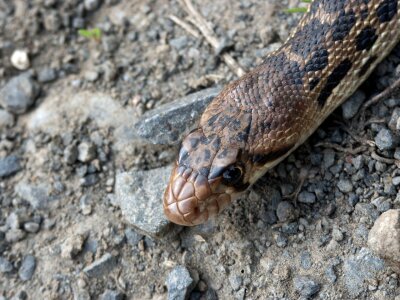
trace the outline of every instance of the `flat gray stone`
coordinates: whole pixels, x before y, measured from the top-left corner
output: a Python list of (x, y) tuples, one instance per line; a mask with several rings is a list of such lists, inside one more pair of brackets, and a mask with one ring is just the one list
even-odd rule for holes
[(51, 187), (46, 184), (40, 184), (34, 185), (23, 181), (16, 184), (15, 190), (19, 197), (27, 201), (31, 205), (33, 209), (45, 209), (48, 205), (51, 200), (54, 200), (54, 197), (50, 196)]
[(302, 296), (306, 298), (310, 298), (314, 296), (315, 294), (319, 292), (320, 288), (320, 285), (315, 280), (310, 277), (306, 276), (296, 276), (293, 281), (294, 286), (297, 292)]
[(12, 175), (18, 172), (22, 169), (22, 167), (20, 163), (20, 158), (14, 155), (10, 155), (1, 159), (0, 160), (0, 178), (3, 177), (7, 177)]
[(186, 300), (189, 294), (193, 288), (195, 283), (186, 267), (182, 266), (177, 266), (169, 273), (167, 278), (166, 283), (168, 290), (168, 300)]
[(378, 273), (384, 269), (384, 262), (379, 258), (375, 256), (366, 248), (362, 248), (360, 252), (354, 256), (349, 258), (344, 261), (343, 271), (344, 275), (344, 282), (350, 295), (356, 297), (362, 292), (366, 290), (366, 286), (370, 280), (371, 281), (377, 277)]
[(126, 220), (136, 228), (139, 232), (149, 236), (157, 238), (175, 232), (178, 227), (169, 222), (164, 215), (162, 202), (163, 194), (169, 180), (172, 166), (146, 171), (135, 171), (119, 173), (116, 177), (115, 194), (115, 204), (121, 208), (122, 213)]
[(193, 128), (199, 120), (203, 111), (207, 106), (222, 89), (218, 87), (206, 89), (201, 91), (187, 96), (170, 103), (163, 105), (144, 114), (142, 117), (134, 126), (139, 136), (155, 144), (173, 144), (179, 141), (184, 133)]
[(115, 267), (117, 263), (115, 257), (109, 253), (106, 253), (99, 259), (95, 261), (83, 270), (86, 275), (90, 277), (100, 277), (106, 275), (111, 272), (114, 267)]
[(34, 273), (36, 266), (36, 261), (35, 257), (31, 255), (28, 255), (24, 257), (24, 258), (18, 272), (19, 276), (19, 278), (23, 281), (27, 281), (31, 279)]
[(36, 82), (32, 77), (27, 74), (22, 74), (12, 78), (0, 91), (0, 105), (5, 109), (11, 113), (16, 114), (22, 114), (26, 112), (29, 107), (33, 104), (39, 94), (40, 88)]

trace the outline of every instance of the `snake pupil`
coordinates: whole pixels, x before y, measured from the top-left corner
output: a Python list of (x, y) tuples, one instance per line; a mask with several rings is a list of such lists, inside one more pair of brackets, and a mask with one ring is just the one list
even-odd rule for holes
[(233, 166), (229, 166), (224, 172), (222, 176), (223, 180), (224, 183), (228, 185), (233, 185), (237, 183), (242, 177), (242, 170), (238, 167)]

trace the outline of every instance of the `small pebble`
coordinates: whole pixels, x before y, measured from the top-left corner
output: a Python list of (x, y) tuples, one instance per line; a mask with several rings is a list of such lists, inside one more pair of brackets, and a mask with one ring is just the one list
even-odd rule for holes
[(10, 155), (0, 159), (0, 177), (7, 177), (12, 175), (18, 172), (22, 169), (19, 157), (18, 157), (14, 155)]
[(183, 266), (176, 266), (168, 275), (166, 281), (168, 292), (168, 300), (186, 300), (189, 295), (195, 284), (195, 283), (190, 274), (188, 270)]
[(24, 257), (24, 258), (18, 272), (19, 278), (23, 281), (27, 281), (31, 279), (34, 273), (36, 266), (36, 261), (35, 257), (31, 255), (28, 255)]
[(0, 256), (0, 273), (8, 273), (12, 271), (13, 270), (13, 266), (12, 263), (5, 258)]
[(83, 142), (79, 144), (78, 149), (78, 160), (84, 163), (86, 163), (92, 161), (96, 156), (96, 147), (93, 143)]
[(24, 224), (24, 229), (26, 232), (33, 233), (37, 233), (39, 231), (40, 227), (40, 225), (34, 222), (28, 222)]
[(295, 209), (291, 203), (287, 201), (283, 201), (279, 203), (276, 212), (276, 214), (280, 222), (286, 222), (294, 220), (296, 217), (296, 213)]
[(345, 193), (349, 193), (353, 191), (353, 185), (351, 181), (347, 179), (340, 179), (337, 185), (337, 186), (341, 192)]
[(302, 191), (298, 196), (298, 201), (301, 203), (312, 204), (316, 202), (316, 197), (314, 193), (311, 193), (307, 191)]
[(293, 281), (294, 285), (295, 288), (300, 295), (307, 298), (310, 298), (320, 291), (320, 285), (315, 281), (311, 278), (307, 276), (296, 276)]
[(386, 150), (388, 150), (394, 148), (395, 144), (395, 140), (393, 135), (390, 130), (386, 129), (387, 128), (382, 128), (376, 136), (375, 138), (375, 142), (377, 146), (381, 151)]
[(100, 300), (123, 300), (124, 298), (124, 294), (116, 290), (107, 290), (102, 294), (100, 296)]
[(233, 275), (229, 276), (229, 281), (231, 286), (234, 291), (238, 291), (242, 285), (243, 281), (243, 278), (240, 276)]
[(18, 49), (14, 51), (11, 56), (11, 62), (13, 66), (19, 70), (27, 70), (30, 66), (30, 62), (29, 58), (28, 53), (26, 50), (22, 50)]

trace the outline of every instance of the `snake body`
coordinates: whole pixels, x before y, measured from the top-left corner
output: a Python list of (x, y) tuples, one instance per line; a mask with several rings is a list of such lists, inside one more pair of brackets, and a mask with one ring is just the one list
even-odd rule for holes
[(184, 138), (169, 184), (165, 192), (163, 202), (165, 215), (174, 223), (189, 226), (197, 225), (216, 215), (227, 206), (268, 170), (284, 159), (311, 135), (333, 110), (346, 100), (368, 76), (378, 63), (387, 55), (400, 39), (400, 0), (315, 0), (311, 5), (288, 40), (276, 51), (268, 55), (261, 65), (225, 87), (221, 93), (211, 102), (204, 112), (197, 128)]

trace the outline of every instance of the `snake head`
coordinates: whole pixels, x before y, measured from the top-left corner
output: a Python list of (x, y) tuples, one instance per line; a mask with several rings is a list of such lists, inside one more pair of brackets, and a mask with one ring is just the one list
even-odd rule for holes
[(183, 140), (179, 155), (172, 172), (168, 186), (164, 194), (163, 205), (165, 214), (169, 220), (177, 224), (187, 226), (194, 226), (205, 222), (210, 218), (215, 216), (231, 203), (231, 201), (237, 198), (249, 185), (246, 181), (245, 165), (238, 158), (240, 150), (223, 146), (219, 137), (215, 136), (206, 137), (200, 128), (191, 133)]

